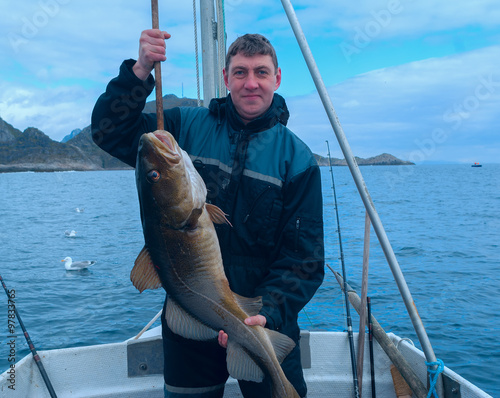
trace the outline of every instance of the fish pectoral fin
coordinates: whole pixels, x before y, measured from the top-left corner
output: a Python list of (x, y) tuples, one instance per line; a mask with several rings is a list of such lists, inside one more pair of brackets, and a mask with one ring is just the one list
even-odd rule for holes
[(207, 211), (208, 212), (213, 223), (218, 224), (223, 224), (225, 223), (232, 227), (232, 225), (226, 217), (226, 214), (218, 207), (214, 205), (210, 204), (206, 203), (208, 204), (205, 204)]
[(204, 341), (216, 338), (218, 336), (218, 332), (203, 324), (183, 309), (176, 301), (169, 297), (167, 303), (165, 317), (168, 327), (176, 334), (188, 339)]
[(253, 316), (258, 315), (262, 307), (262, 298), (261, 296), (253, 298), (248, 298), (237, 294), (233, 292), (234, 297), (239, 305), (249, 316)]
[(191, 228), (195, 227), (201, 214), (202, 214), (203, 209), (196, 209), (196, 208), (192, 210), (191, 214), (188, 219), (186, 223), (186, 227)]
[(287, 336), (279, 332), (268, 329), (265, 330), (268, 336), (274, 349), (276, 356), (280, 364), (285, 359), (288, 354), (292, 351), (295, 346), (295, 342)]
[(148, 249), (144, 247), (139, 254), (135, 262), (135, 264), (131, 272), (130, 277), (133, 284), (141, 293), (147, 289), (156, 289), (162, 286), (162, 285), (155, 267), (149, 253)]
[(263, 381), (264, 377), (264, 373), (254, 360), (249, 355), (239, 344), (232, 342), (228, 340), (226, 356), (227, 368), (230, 375), (235, 379), (259, 382)]

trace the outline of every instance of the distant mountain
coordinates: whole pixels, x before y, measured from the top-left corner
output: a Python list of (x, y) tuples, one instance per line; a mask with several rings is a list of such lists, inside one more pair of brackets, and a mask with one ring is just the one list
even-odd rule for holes
[(8, 144), (13, 143), (21, 136), (22, 132), (6, 122), (0, 118), (0, 145), (4, 145)]
[[(90, 125), (82, 129), (75, 129), (60, 142), (54, 141), (43, 132), (31, 126), (22, 132), (0, 118), (0, 172), (8, 172), (31, 171), (43, 172), (77, 170), (75, 171), (121, 169), (130, 169), (129, 166), (101, 150), (92, 140)], [(163, 103), (164, 110), (177, 106), (197, 106), (197, 101), (186, 98), (179, 98), (174, 95), (165, 95)], [(155, 112), (155, 102), (146, 103), (145, 112)]]
[[(368, 165), (372, 166), (387, 165), (414, 165), (414, 163), (408, 161), (404, 161), (399, 159), (392, 155), (385, 153), (377, 156), (364, 159), (364, 158), (355, 157), (356, 161), (359, 166), (364, 166)], [(329, 160), (327, 157), (323, 157), (319, 155), (314, 154), (319, 166), (330, 166)], [(332, 166), (347, 166), (347, 163), (345, 159), (331, 158), (331, 162)]]
[(73, 138), (77, 135), (82, 131), (80, 128), (78, 128), (73, 130), (72, 130), (70, 134), (66, 135), (61, 141), (62, 143), (67, 142)]
[[(170, 109), (176, 107), (197, 107), (197, 100), (184, 97), (180, 98), (172, 94), (168, 94), (163, 97), (163, 109)], [(145, 106), (143, 112), (146, 113), (156, 113), (156, 101), (149, 101)], [(201, 107), (203, 104), (202, 100)]]
[[(83, 130), (75, 129), (60, 142), (54, 141), (44, 133), (36, 128), (30, 127), (22, 132), (0, 118), (0, 172), (36, 171), (41, 172), (76, 170), (75, 171), (121, 169), (131, 169), (128, 165), (111, 156), (99, 148), (92, 140), (90, 126), (86, 126)], [(402, 161), (389, 154), (383, 154), (375, 157), (366, 159), (356, 158), (359, 165), (401, 165), (414, 163)], [(165, 95), (164, 100), (164, 109), (180, 106), (197, 106), (197, 101), (189, 98), (179, 98), (174, 95)], [(154, 102), (146, 103), (145, 112), (154, 113), (156, 108)], [(315, 155), (319, 165), (324, 166), (329, 165), (327, 158)], [(345, 160), (332, 159), (332, 165), (346, 165)]]
[(38, 129), (31, 127), (26, 129), (17, 139), (6, 142), (0, 142), (0, 172), (39, 171), (58, 171), (77, 170), (81, 171), (90, 170), (119, 169), (127, 168), (128, 166), (103, 151), (92, 142), (90, 129), (90, 125), (74, 138), (66, 143), (54, 141)]

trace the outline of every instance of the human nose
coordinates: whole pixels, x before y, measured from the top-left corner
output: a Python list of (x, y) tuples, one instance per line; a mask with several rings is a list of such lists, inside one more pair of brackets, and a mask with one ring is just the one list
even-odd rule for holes
[(245, 82), (245, 88), (249, 90), (253, 90), (257, 88), (258, 88), (258, 83), (256, 77), (254, 73), (249, 73)]

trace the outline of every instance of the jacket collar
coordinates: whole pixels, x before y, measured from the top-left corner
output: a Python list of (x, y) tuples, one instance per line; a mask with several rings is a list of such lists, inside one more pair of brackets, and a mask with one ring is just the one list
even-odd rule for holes
[(270, 107), (264, 114), (245, 125), (234, 107), (230, 93), (227, 97), (221, 98), (215, 98), (211, 100), (209, 107), (210, 112), (214, 114), (218, 119), (220, 123), (223, 117), (227, 118), (232, 128), (237, 131), (246, 131), (250, 133), (255, 133), (269, 129), (279, 123), (286, 125), (289, 118), (289, 112), (283, 97), (276, 93), (275, 93)]

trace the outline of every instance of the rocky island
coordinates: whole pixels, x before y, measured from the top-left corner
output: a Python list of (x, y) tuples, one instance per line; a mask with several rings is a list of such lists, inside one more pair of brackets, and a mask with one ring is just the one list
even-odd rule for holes
[[(92, 140), (90, 125), (81, 130), (76, 129), (61, 142), (54, 141), (43, 132), (34, 127), (30, 127), (22, 132), (0, 118), (0, 172), (15, 172), (32, 171), (37, 172), (107, 170), (131, 169), (128, 165), (111, 156), (99, 148)], [(413, 163), (401, 160), (389, 154), (384, 154), (366, 159), (356, 158), (359, 165), (412, 165)], [(174, 95), (165, 95), (164, 100), (164, 108), (168, 109), (177, 106), (197, 106), (196, 100), (185, 98), (179, 98)], [(329, 159), (315, 154), (319, 166), (329, 166)], [(345, 160), (332, 158), (332, 166), (346, 166)], [(146, 104), (145, 112), (154, 112), (154, 101)]]

